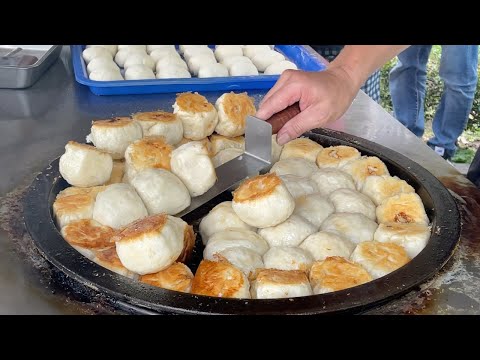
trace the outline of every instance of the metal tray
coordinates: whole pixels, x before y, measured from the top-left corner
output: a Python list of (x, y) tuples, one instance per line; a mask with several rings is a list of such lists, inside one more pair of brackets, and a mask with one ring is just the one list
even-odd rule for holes
[[(95, 81), (89, 79), (85, 62), (82, 57), (82, 52), (85, 48), (85, 45), (71, 45), (72, 62), (76, 80), (79, 83), (88, 86), (92, 93), (99, 95), (147, 94), (154, 93), (170, 93), (190, 91), (219, 91), (228, 90), (232, 91), (256, 89), (268, 89), (272, 87), (278, 79), (279, 75), (266, 75), (227, 77), (205, 78), (165, 79), (137, 80), (105, 81)], [(275, 50), (280, 52), (289, 60), (295, 63), (299, 69), (307, 71), (320, 71), (326, 68), (317, 55), (315, 51), (308, 46), (298, 45), (275, 45)]]
[(0, 88), (20, 89), (29, 87), (35, 83), (41, 76), (54, 62), (60, 55), (62, 47), (61, 45), (0, 45), (0, 56), (3, 56), (16, 48), (21, 48), (22, 50), (16, 55), (30, 55), (39, 58), (36, 62), (30, 65), (20, 66), (0, 65)]
[[(413, 186), (423, 202), (432, 225), (432, 232), (429, 242), (423, 251), (405, 266), (383, 277), (360, 286), (327, 294), (285, 299), (260, 300), (250, 299), (229, 299), (192, 295), (149, 286), (114, 273), (92, 262), (72, 248), (63, 238), (55, 226), (52, 216), (52, 205), (56, 195), (68, 185), (61, 177), (58, 170), (58, 159), (54, 160), (33, 182), (25, 199), (24, 216), (26, 227), (43, 256), (71, 280), (105, 295), (114, 305), (135, 313), (226, 314), (297, 314), (358, 313), (398, 297), (416, 287), (435, 275), (446, 263), (452, 255), (459, 240), (460, 232), (460, 215), (455, 202), (447, 189), (435, 177), (422, 167), (399, 153), (369, 141), (340, 132), (322, 129), (307, 133), (308, 137), (324, 146), (343, 145), (354, 146), (364, 154), (376, 156), (386, 163), (392, 176), (397, 175)], [(218, 203), (231, 198), (229, 193), (225, 193), (189, 214), (183, 219), (195, 226), (208, 211)], [(201, 258), (202, 246), (201, 240), (198, 235), (192, 262), (188, 264), (194, 271)]]

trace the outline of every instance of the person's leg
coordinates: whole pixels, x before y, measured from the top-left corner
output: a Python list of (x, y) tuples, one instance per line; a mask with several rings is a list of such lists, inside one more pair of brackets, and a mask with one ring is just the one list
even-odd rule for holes
[(478, 187), (480, 187), (480, 149), (477, 149), (473, 160), (468, 170), (467, 177), (468, 179)]
[(393, 68), (390, 73), (390, 91), (393, 105), (394, 115), (398, 120), (417, 136), (422, 136), (424, 131), (424, 102), (426, 85), (426, 67), (431, 49), (433, 45), (413, 45), (408, 48), (398, 55), (398, 62)]
[(375, 101), (380, 104), (381, 95), (380, 97), (380, 70), (377, 70), (367, 79), (365, 83), (361, 88), (365, 93)]
[(433, 121), (433, 127), (434, 137), (427, 142), (439, 155), (449, 158), (454, 155), (456, 148), (455, 144), (458, 138), (465, 129), (472, 106), (478, 77), (477, 71), (478, 61), (478, 45), (442, 45), (442, 53), (439, 74), (444, 83), (444, 88), (442, 96)]

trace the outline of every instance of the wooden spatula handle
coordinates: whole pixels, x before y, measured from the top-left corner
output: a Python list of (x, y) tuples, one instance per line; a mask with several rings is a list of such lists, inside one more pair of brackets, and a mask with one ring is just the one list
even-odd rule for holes
[(281, 111), (275, 114), (269, 119), (267, 120), (272, 126), (272, 133), (275, 134), (290, 120), (301, 112), (300, 110), (299, 103), (297, 102)]

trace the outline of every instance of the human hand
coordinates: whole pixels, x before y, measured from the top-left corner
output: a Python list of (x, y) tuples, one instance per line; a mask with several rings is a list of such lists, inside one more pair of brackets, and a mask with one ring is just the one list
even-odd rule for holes
[(277, 142), (282, 145), (308, 131), (336, 120), (344, 114), (351, 104), (360, 87), (343, 67), (332, 67), (320, 72), (307, 72), (295, 70), (285, 70), (277, 82), (265, 96), (255, 116), (266, 121), (273, 115), (298, 102), (301, 112), (288, 121), (278, 132)]

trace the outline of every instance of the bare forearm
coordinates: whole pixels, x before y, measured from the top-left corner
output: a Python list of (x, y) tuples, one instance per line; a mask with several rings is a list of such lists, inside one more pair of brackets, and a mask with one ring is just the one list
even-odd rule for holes
[(389, 60), (408, 47), (408, 45), (346, 45), (334, 61), (329, 65), (329, 69), (342, 70), (346, 72), (358, 89), (362, 85), (373, 72), (385, 64)]

